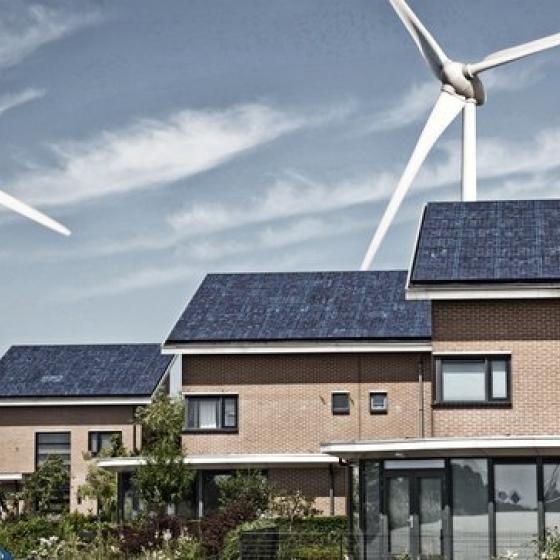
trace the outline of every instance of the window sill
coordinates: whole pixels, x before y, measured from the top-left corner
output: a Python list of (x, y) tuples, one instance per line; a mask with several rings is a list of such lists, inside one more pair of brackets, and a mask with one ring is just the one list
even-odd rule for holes
[(216, 429), (202, 429), (190, 428), (186, 428), (182, 430), (184, 434), (238, 434), (239, 432), (238, 428), (232, 428), (228, 429), (224, 428)]
[(382, 409), (384, 410), (370, 410), (370, 414), (373, 415), (384, 415), (388, 414), (388, 410), (386, 409)]
[(433, 408), (439, 408), (443, 409), (448, 408), (512, 408), (512, 401), (483, 402), (461, 401), (454, 401), (452, 402), (433, 402), (432, 405)]

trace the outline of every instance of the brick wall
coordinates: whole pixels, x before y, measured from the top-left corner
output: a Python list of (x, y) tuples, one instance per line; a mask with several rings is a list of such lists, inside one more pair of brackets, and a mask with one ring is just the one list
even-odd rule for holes
[[(281, 468), (269, 470), (269, 481), (280, 491), (284, 490), (290, 493), (298, 490), (308, 497), (315, 499), (314, 505), (321, 513), (326, 515), (330, 514), (330, 478), (328, 466), (319, 468), (301, 468), (297, 469)], [(346, 468), (334, 467), (334, 498), (335, 506), (334, 511), (335, 515), (345, 515), (346, 511)]]
[(526, 435), (557, 435), (560, 431), (560, 299), (534, 300), (433, 302), (433, 342), (434, 352), (458, 351), (511, 351), (512, 408), (457, 408), (433, 410), (433, 436)]
[[(430, 363), (429, 354), (331, 354), (216, 356), (184, 356), (183, 361), (183, 391), (197, 393), (212, 392), (239, 393), (239, 434), (184, 434), (183, 439), (188, 453), (195, 454), (256, 453), (318, 453), (320, 443), (335, 440), (403, 437), (413, 437), (419, 435), (419, 401), (418, 364), (420, 359), (429, 379), (424, 388), (426, 406), (429, 412), (430, 385), (429, 380)], [(333, 415), (331, 411), (331, 395), (332, 391), (350, 391), (351, 411), (349, 415)], [(369, 411), (369, 391), (387, 391), (390, 411), (385, 415), (372, 415)]]
[(78, 505), (76, 497), (76, 490), (85, 481), (88, 465), (82, 456), (88, 449), (88, 431), (123, 431), (123, 445), (129, 449), (133, 449), (133, 406), (68, 406), (46, 407), (5, 407), (0, 409), (0, 473), (26, 473), (33, 472), (35, 468), (35, 433), (40, 432), (71, 432), (71, 509), (76, 509), (85, 513), (90, 509), (95, 510), (95, 503), (85, 501)]

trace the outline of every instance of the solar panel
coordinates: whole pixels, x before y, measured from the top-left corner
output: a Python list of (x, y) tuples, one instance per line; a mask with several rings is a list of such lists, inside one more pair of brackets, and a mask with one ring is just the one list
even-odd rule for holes
[(431, 335), (430, 303), (405, 300), (406, 271), (376, 271), (372, 272), (306, 272), (284, 273), (216, 274), (207, 276), (189, 303), (168, 338), (167, 343), (252, 341), (391, 339), (428, 339)]
[(87, 397), (110, 396), (151, 396), (174, 357), (161, 355), (159, 344), (123, 344), (121, 345), (106, 345), (14, 346), (10, 348), (0, 361), (0, 398), (35, 397)]
[(415, 256), (410, 284), (489, 282), (548, 282), (560, 280), (560, 200), (517, 200), (511, 201), (431, 203), (426, 206), (415, 252)]

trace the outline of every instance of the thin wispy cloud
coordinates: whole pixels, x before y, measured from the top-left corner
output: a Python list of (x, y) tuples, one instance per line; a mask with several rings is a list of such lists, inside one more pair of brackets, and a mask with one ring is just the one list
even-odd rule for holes
[(43, 5), (26, 5), (21, 13), (8, 17), (4, 15), (0, 20), (0, 67), (9, 67), (17, 64), (36, 50), (46, 44), (52, 42), (70, 34), (86, 26), (94, 24), (100, 20), (100, 15), (97, 11), (85, 10), (72, 12), (67, 9), (59, 9)]
[(47, 92), (43, 89), (28, 88), (17, 93), (7, 94), (0, 96), (0, 115), (12, 109), (36, 99), (43, 97)]
[(8, 192), (16, 193), (32, 203), (43, 205), (67, 205), (105, 196), (141, 190), (186, 179), (222, 164), (237, 156), (291, 132), (317, 124), (318, 117), (281, 111), (262, 104), (248, 104), (222, 110), (180, 111), (165, 119), (144, 119), (122, 129), (103, 132), (85, 141), (62, 143), (51, 147), (56, 161), (51, 165), (34, 165), (32, 169), (3, 184)]

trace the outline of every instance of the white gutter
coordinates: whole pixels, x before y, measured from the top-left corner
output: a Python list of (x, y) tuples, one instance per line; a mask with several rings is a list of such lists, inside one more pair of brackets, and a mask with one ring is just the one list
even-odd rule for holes
[[(194, 468), (202, 470), (248, 468), (270, 468), (309, 467), (335, 465), (339, 463), (338, 458), (322, 454), (226, 454), (222, 455), (188, 456), (184, 459), (184, 463)], [(125, 457), (123, 458), (104, 458), (98, 460), (97, 465), (108, 470), (119, 471), (133, 471), (139, 466), (145, 464), (145, 459), (141, 457)]]
[(560, 298), (560, 285), (556, 284), (504, 284), (500, 285), (492, 284), (459, 285), (445, 284), (413, 286), (408, 285), (405, 296), (407, 300), (476, 300), (499, 299), (527, 299)]
[(362, 458), (366, 457), (375, 458), (419, 458), (493, 456), (521, 456), (560, 455), (560, 436), (530, 436), (502, 437), (495, 437), (465, 438), (436, 438), (364, 441), (332, 442), (321, 445), (321, 452), (341, 458)]
[(0, 482), (9, 481), (7, 482), (20, 481), (23, 479), (23, 473), (0, 473)]
[(133, 397), (42, 397), (36, 398), (0, 398), (0, 407), (51, 406), (74, 406), (79, 405), (83, 406), (106, 405), (143, 405), (150, 404), (152, 398), (148, 397), (145, 398)]
[(375, 353), (430, 352), (432, 348), (431, 343), (427, 341), (409, 342), (364, 342), (360, 343), (354, 342), (317, 342), (292, 342), (288, 343), (282, 342), (264, 342), (206, 343), (162, 344), (162, 354), (204, 355), (229, 354), (283, 354), (306, 353), (318, 354), (325, 353)]

